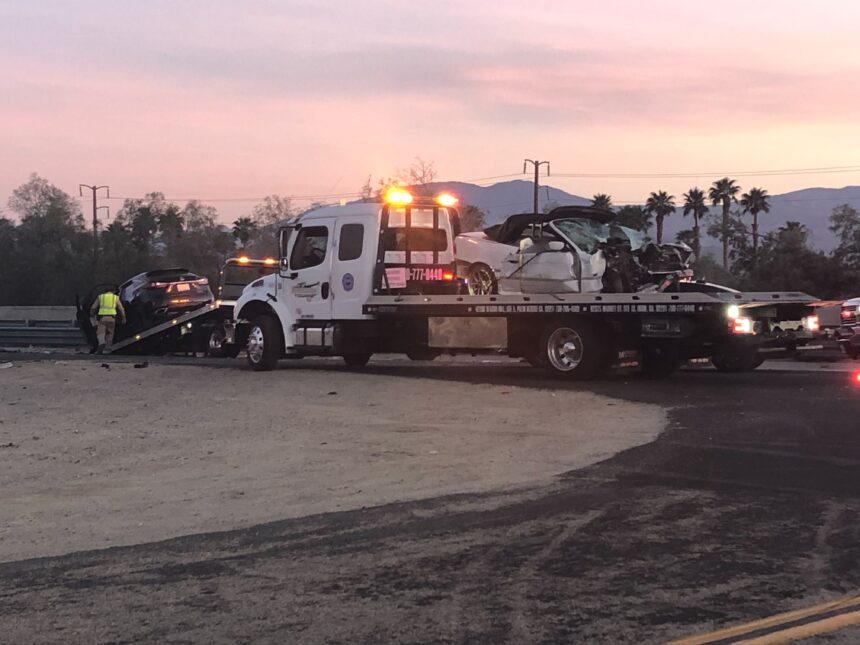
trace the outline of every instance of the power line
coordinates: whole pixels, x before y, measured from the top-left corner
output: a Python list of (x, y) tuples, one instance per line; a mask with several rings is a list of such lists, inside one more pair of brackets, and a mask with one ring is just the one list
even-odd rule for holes
[(860, 166), (839, 166), (815, 168), (805, 168), (770, 170), (744, 171), (696, 172), (691, 172), (615, 173), (553, 173), (556, 177), (579, 178), (645, 179), (662, 178), (695, 178), (719, 176), (770, 176), (841, 173), (860, 172)]
[[(683, 173), (679, 172), (629, 173), (553, 173), (554, 177), (568, 178), (619, 179), (697, 178), (719, 176), (730, 176), (741, 177), (764, 176), (807, 175), (860, 172), (860, 164), (850, 166), (831, 166), (825, 167), (784, 169)], [(265, 200), (267, 196), (255, 197), (164, 197), (168, 200), (178, 202), (198, 201), (212, 203), (259, 203)], [(319, 201), (355, 198), (361, 197), (363, 193), (358, 191), (334, 193), (318, 193), (298, 195), (287, 195), (292, 201)], [(518, 177), (524, 177), (524, 173), (510, 173), (506, 174), (459, 180), (451, 180), (461, 183), (472, 183), (480, 186), (482, 182)], [(144, 197), (118, 196), (110, 195), (104, 199), (117, 200), (141, 199)], [(614, 200), (619, 204), (640, 204), (642, 200)], [(449, 181), (441, 181), (433, 183), (452, 183)]]

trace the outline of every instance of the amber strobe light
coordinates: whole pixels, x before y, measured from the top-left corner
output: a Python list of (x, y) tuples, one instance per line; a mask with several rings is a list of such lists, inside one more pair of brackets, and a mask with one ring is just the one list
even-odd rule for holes
[(413, 202), (413, 196), (406, 190), (398, 188), (391, 188), (386, 192), (385, 201), (390, 204), (399, 205), (407, 205)]
[(440, 206), (447, 207), (452, 207), (457, 205), (459, 201), (458, 198), (450, 193), (445, 192), (440, 194), (436, 196), (435, 200)]

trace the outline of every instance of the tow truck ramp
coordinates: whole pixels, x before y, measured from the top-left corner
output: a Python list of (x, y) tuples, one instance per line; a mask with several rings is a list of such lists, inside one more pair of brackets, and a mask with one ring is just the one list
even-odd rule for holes
[(217, 309), (217, 302), (212, 302), (178, 316), (165, 322), (135, 334), (112, 345), (110, 353), (114, 353), (142, 341), (175, 328), (179, 325), (185, 324), (208, 314)]

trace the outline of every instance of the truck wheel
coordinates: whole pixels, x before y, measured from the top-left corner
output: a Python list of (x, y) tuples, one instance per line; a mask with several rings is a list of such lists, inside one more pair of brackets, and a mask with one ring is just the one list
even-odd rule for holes
[(468, 276), (469, 291), (474, 295), (489, 295), (498, 293), (498, 285), (494, 274), (491, 268), (487, 265), (483, 263), (474, 263), (469, 267)]
[(238, 345), (224, 343), (225, 337), (222, 329), (214, 328), (209, 336), (206, 348), (206, 355), (215, 358), (235, 358), (239, 353), (241, 349)]
[(406, 351), (406, 356), (413, 361), (434, 361), (441, 353), (437, 350), (427, 348), (417, 348)]
[(718, 371), (725, 373), (736, 373), (753, 371), (765, 361), (755, 350), (735, 350), (733, 351), (728, 351), (715, 355), (711, 358), (711, 362)]
[(543, 354), (537, 353), (528, 353), (523, 356), (523, 359), (533, 367), (545, 369), (547, 366), (546, 360), (543, 360)]
[(547, 326), (542, 337), (540, 363), (550, 371), (553, 375), (576, 380), (582, 380), (590, 378), (598, 372), (603, 362), (603, 351), (598, 336), (587, 321), (573, 319), (568, 321), (553, 323)]
[(855, 360), (860, 359), (860, 348), (856, 347), (843, 343), (842, 348), (849, 358)]
[(279, 323), (273, 316), (265, 314), (257, 317), (252, 323), (248, 333), (247, 350), (247, 358), (249, 366), (255, 371), (264, 371), (274, 369), (283, 352), (283, 342), (279, 328)]
[(342, 357), (346, 365), (350, 367), (365, 367), (373, 354), (366, 352), (364, 353), (359, 353), (347, 354)]
[(677, 349), (671, 346), (654, 345), (643, 348), (641, 358), (642, 370), (645, 375), (650, 378), (663, 378), (667, 377), (677, 370), (680, 364)]

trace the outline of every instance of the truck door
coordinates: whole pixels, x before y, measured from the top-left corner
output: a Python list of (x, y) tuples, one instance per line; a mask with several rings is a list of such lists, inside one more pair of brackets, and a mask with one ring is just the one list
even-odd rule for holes
[(282, 266), (279, 288), (279, 297), (285, 297), (297, 320), (331, 320), (332, 311), (331, 284), (332, 242), (335, 219), (331, 218), (313, 220), (305, 225), (298, 225), (293, 233), (286, 269)]
[(331, 291), (332, 297), (333, 319), (339, 320), (363, 318), (362, 305), (371, 294), (376, 256), (376, 232), (375, 219), (360, 216), (338, 217), (334, 232), (334, 245), (332, 253)]

